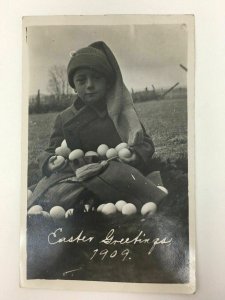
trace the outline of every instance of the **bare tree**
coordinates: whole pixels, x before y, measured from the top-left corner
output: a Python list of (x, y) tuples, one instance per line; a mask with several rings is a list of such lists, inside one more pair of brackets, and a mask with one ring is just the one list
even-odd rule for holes
[(55, 95), (58, 99), (59, 98), (63, 95), (67, 95), (72, 93), (72, 89), (69, 86), (67, 78), (67, 72), (65, 66), (59, 65), (53, 65), (49, 70), (49, 76), (48, 89), (50, 93)]

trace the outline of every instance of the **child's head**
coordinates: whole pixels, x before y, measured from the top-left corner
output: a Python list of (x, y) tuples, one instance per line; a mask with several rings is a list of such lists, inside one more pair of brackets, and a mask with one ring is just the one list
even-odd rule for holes
[(97, 41), (89, 46), (78, 51), (72, 56), (67, 69), (69, 83), (72, 88), (76, 89), (80, 98), (86, 103), (90, 104), (105, 100), (108, 115), (112, 120), (119, 135), (123, 141), (127, 142), (131, 145), (138, 144), (143, 142), (143, 130), (133, 105), (133, 101), (129, 91), (125, 85), (122, 76), (119, 65), (116, 58), (110, 48), (102, 41)]
[(94, 104), (104, 99), (106, 95), (107, 91), (110, 87), (112, 83), (114, 77), (113, 70), (108, 61), (105, 55), (102, 51), (90, 46), (89, 47), (83, 48), (76, 52), (72, 57), (69, 63), (67, 71), (68, 73), (68, 78), (70, 86), (75, 89), (79, 97), (87, 104)]

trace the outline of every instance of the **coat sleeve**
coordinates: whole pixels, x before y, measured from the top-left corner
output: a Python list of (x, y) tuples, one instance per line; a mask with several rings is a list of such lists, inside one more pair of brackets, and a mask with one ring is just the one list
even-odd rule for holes
[(137, 154), (138, 158), (137, 162), (135, 167), (141, 171), (144, 175), (148, 174), (150, 167), (152, 157), (155, 151), (155, 148), (153, 142), (149, 136), (147, 134), (145, 129), (143, 125), (142, 126), (144, 134), (144, 138), (143, 143), (135, 145), (132, 147), (136, 154)]
[(59, 114), (56, 118), (52, 133), (50, 137), (49, 145), (47, 149), (41, 153), (39, 157), (38, 158), (39, 167), (40, 167), (42, 174), (42, 176), (46, 176), (50, 175), (47, 170), (47, 163), (50, 157), (54, 155), (55, 153), (55, 149), (60, 146), (62, 142), (64, 139), (63, 129), (61, 117)]

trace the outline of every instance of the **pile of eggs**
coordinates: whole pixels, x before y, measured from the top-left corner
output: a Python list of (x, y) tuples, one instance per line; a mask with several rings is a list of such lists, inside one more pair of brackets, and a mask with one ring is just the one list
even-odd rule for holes
[(65, 211), (63, 207), (59, 206), (53, 206), (49, 212), (43, 210), (42, 206), (38, 205), (33, 205), (28, 211), (28, 216), (41, 216), (48, 220), (60, 221), (66, 218), (69, 218), (72, 214), (73, 216), (73, 209), (69, 209), (68, 211)]
[[(116, 204), (110, 203), (102, 204), (98, 206), (97, 211), (97, 212), (101, 213), (105, 215), (112, 215), (119, 212), (120, 213), (123, 215), (129, 216), (134, 215), (138, 213), (137, 209), (135, 205), (131, 203), (127, 203), (127, 202), (123, 200), (120, 200), (115, 203)], [(149, 216), (155, 214), (155, 213), (157, 209), (157, 205), (153, 202), (148, 202), (143, 205), (141, 209), (141, 215), (144, 216)]]
[[(62, 221), (71, 217), (75, 215), (75, 210), (73, 209), (68, 209), (66, 212), (63, 207), (59, 206), (55, 206), (51, 208), (49, 212), (43, 210), (42, 206), (38, 205), (33, 205), (28, 211), (28, 216), (41, 216), (48, 220), (61, 221)], [(111, 216), (117, 214), (115, 213), (120, 213), (123, 215), (127, 216), (131, 216), (137, 214), (137, 209), (135, 205), (131, 203), (127, 203), (127, 202), (123, 200), (118, 200), (115, 204), (111, 203), (107, 203), (99, 205), (97, 208), (97, 212), (107, 216)], [(142, 206), (141, 213), (142, 216), (149, 216), (154, 215), (157, 209), (157, 205), (156, 204), (152, 202), (148, 202)], [(88, 208), (84, 208), (84, 212), (88, 212), (89, 210)]]
[(72, 151), (69, 149), (65, 140), (64, 139), (61, 145), (61, 146), (56, 148), (55, 151), (56, 156), (57, 154), (57, 159), (63, 160), (63, 159), (67, 158), (71, 161), (77, 160), (82, 163), (83, 162), (84, 163), (88, 162), (88, 157), (95, 157), (99, 160), (111, 159), (120, 157), (119, 158), (121, 159), (128, 158), (132, 155), (131, 151), (130, 151), (127, 143), (123, 142), (119, 144), (114, 148), (110, 148), (105, 144), (100, 144), (96, 151), (89, 151), (85, 153), (84, 152), (84, 151), (80, 149), (76, 149)]
[(97, 153), (100, 157), (101, 158), (105, 158), (110, 159), (116, 157), (118, 157), (122, 159), (125, 158), (129, 158), (132, 154), (128, 147), (128, 144), (124, 142), (123, 142), (119, 144), (114, 148), (110, 148), (106, 145), (104, 144), (100, 145), (97, 149)]

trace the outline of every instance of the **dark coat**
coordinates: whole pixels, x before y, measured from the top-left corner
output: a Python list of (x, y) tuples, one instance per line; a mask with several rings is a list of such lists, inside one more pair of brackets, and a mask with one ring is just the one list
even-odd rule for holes
[[(110, 147), (114, 147), (121, 143), (122, 141), (115, 128), (114, 124), (105, 110), (100, 111), (84, 105), (79, 99), (76, 102), (57, 116), (50, 140), (49, 146), (39, 157), (39, 164), (42, 171), (43, 178), (38, 184), (34, 191), (31, 203), (28, 205), (30, 206), (46, 192), (49, 188), (53, 186), (58, 182), (67, 178), (74, 176), (74, 171), (69, 164), (63, 169), (48, 175), (46, 165), (50, 157), (55, 154), (55, 149), (60, 146), (63, 140), (65, 139), (69, 148), (72, 150), (77, 149), (82, 149), (84, 152), (89, 151), (96, 151), (100, 144), (106, 144)], [(138, 158), (136, 165), (133, 166), (145, 175), (149, 172), (148, 168), (150, 165), (151, 158), (154, 152), (154, 146), (152, 141), (148, 135), (144, 132), (144, 143), (133, 146)], [(119, 174), (115, 174), (114, 176), (119, 176)]]
[[(39, 164), (43, 175), (48, 175), (46, 169), (46, 164), (50, 156), (54, 155), (56, 148), (60, 146), (63, 140), (65, 139), (69, 148), (72, 150), (77, 149), (81, 149), (85, 152), (90, 150), (95, 151), (100, 144), (106, 144), (111, 148), (115, 147), (122, 141), (116, 130), (112, 121), (109, 117), (106, 110), (96, 110), (83, 104), (78, 98), (74, 104), (62, 112), (57, 116), (50, 140), (49, 147), (39, 156)], [(144, 142), (133, 147), (138, 156), (138, 163), (135, 167), (140, 170), (143, 174), (147, 174), (151, 159), (154, 152), (154, 146), (152, 141), (144, 129)]]
[[(114, 124), (108, 115), (106, 110), (97, 110), (90, 107), (86, 106), (78, 99), (76, 102), (57, 116), (50, 140), (49, 146), (39, 157), (39, 162), (43, 177), (35, 189), (31, 201), (27, 206), (32, 206), (36, 200), (41, 199), (42, 195), (51, 187), (55, 186), (56, 183), (67, 178), (74, 176), (74, 168), (72, 169), (70, 164), (62, 170), (48, 174), (46, 166), (49, 158), (55, 154), (55, 149), (60, 146), (63, 140), (65, 139), (70, 150), (81, 149), (85, 152), (88, 151), (96, 151), (100, 144), (106, 144), (110, 147), (115, 147), (122, 141), (115, 128)], [(136, 187), (137, 191), (149, 189), (145, 196), (150, 199), (159, 199), (163, 196), (159, 189), (154, 186), (150, 183), (146, 186), (142, 186), (147, 183), (143, 176), (149, 172), (149, 168), (152, 156), (154, 152), (154, 146), (152, 141), (143, 128), (144, 132), (144, 142), (140, 144), (133, 146), (138, 158), (136, 163), (135, 168), (132, 172), (136, 169), (142, 172), (136, 175), (141, 178), (142, 184)], [(82, 186), (95, 192), (101, 185), (101, 190), (106, 190), (109, 198), (108, 187), (103, 187), (105, 181), (99, 183), (100, 177), (83, 183)], [(115, 164), (116, 168), (115, 169), (113, 163), (106, 173), (107, 179), (108, 173), (112, 175), (112, 179), (118, 177), (121, 172), (120, 165)], [(126, 169), (124, 164), (124, 172), (123, 176), (125, 180), (130, 171)], [(129, 184), (125, 181), (125, 186), (132, 184), (134, 185), (133, 179)], [(80, 184), (77, 184), (77, 190), (80, 194)], [(128, 198), (134, 193), (132, 189), (132, 193), (128, 193)], [(63, 188), (67, 188), (67, 186), (62, 184)], [(146, 200), (143, 196), (141, 200)], [(113, 182), (109, 184), (113, 186)]]

